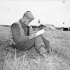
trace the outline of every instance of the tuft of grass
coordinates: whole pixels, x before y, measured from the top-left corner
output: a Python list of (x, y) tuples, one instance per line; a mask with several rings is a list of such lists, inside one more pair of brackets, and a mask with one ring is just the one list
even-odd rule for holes
[[(49, 70), (55, 70), (56, 69), (56, 66), (58, 68), (57, 70), (59, 70), (60, 67), (61, 67), (61, 70), (63, 70), (64, 69), (64, 67), (66, 68), (66, 65), (62, 63), (64, 63), (57, 59), (57, 57), (53, 57), (53, 56), (45, 55), (46, 56), (46, 58), (43, 58), (39, 56), (37, 59), (33, 59), (31, 58), (30, 60), (27, 60), (27, 57), (28, 55), (26, 54), (26, 51), (25, 54), (22, 56), (21, 57), (16, 57), (16, 49), (15, 49), (15, 55), (13, 55), (14, 57), (12, 58), (12, 54), (10, 52), (7, 55), (5, 59), (4, 67), (3, 67), (3, 70), (48, 70), (49, 69)], [(61, 64), (63, 67), (61, 67)], [(68, 64), (67, 67), (68, 67)], [(65, 66), (64, 65), (65, 65)], [(59, 67), (60, 66), (60, 67)]]
[(47, 70), (48, 66), (48, 60), (47, 62), (44, 58), (38, 57), (37, 59), (33, 59), (27, 60), (26, 56), (27, 54), (26, 53), (22, 56), (18, 58), (16, 58), (16, 48), (15, 51), (14, 59), (11, 58), (11, 54), (10, 51), (6, 57), (4, 67), (8, 69), (9, 70)]

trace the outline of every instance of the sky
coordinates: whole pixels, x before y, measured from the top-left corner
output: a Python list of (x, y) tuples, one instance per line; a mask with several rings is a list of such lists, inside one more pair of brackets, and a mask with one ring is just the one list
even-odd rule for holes
[[(27, 11), (31, 11), (35, 18), (34, 23), (30, 23), (33, 25), (38, 25), (38, 23), (37, 23), (40, 18), (41, 23), (44, 24), (52, 24), (57, 27), (70, 27), (70, 1), (68, 0), (64, 2), (62, 1), (64, 0), (58, 0), (60, 1), (54, 0), (49, 0), (51, 1), (47, 0), (17, 0), (19, 1), (15, 0), (1, 0), (0, 3), (0, 25), (10, 25), (15, 22), (19, 20), (19, 19), (23, 17), (23, 14)], [(63, 23), (64, 21), (64, 25)]]

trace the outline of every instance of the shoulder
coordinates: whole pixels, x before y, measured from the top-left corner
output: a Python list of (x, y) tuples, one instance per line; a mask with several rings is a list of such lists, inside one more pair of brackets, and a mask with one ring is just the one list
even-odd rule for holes
[(13, 23), (11, 26), (11, 30), (14, 34), (18, 32), (19, 33), (20, 32), (20, 28), (18, 24), (17, 23)]
[(11, 28), (18, 28), (20, 26), (16, 23), (13, 23), (11, 26)]
[(17, 40), (20, 36), (20, 32), (19, 25), (17, 23), (13, 23), (11, 26), (11, 30), (14, 41), (17, 42), (19, 40)]

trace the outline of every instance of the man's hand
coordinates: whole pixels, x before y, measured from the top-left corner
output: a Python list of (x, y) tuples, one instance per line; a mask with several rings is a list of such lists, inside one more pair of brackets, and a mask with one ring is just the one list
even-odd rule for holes
[(31, 25), (30, 28), (30, 35), (38, 32), (39, 31), (33, 30), (33, 29)]
[(35, 36), (36, 38), (36, 33), (34, 33), (30, 35), (29, 38), (30, 39), (34, 38)]

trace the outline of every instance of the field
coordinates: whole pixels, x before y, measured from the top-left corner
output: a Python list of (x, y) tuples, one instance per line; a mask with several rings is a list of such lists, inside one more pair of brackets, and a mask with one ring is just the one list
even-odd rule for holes
[(12, 48), (9, 44), (9, 39), (12, 38), (11, 34), (10, 27), (4, 26), (0, 26), (0, 70), (70, 70), (70, 32), (68, 31), (51, 30), (46, 30), (46, 31), (43, 35), (49, 42), (50, 40), (50, 45), (52, 49), (52, 50), (51, 54), (45, 54), (45, 58), (42, 57), (38, 55), (38, 54), (33, 47), (32, 49), (31, 49), (25, 52), (23, 50), (22, 52)]

